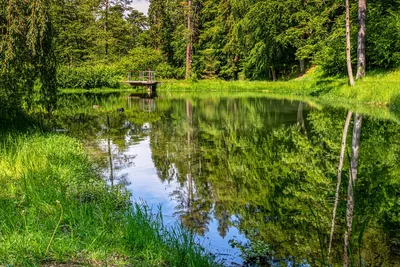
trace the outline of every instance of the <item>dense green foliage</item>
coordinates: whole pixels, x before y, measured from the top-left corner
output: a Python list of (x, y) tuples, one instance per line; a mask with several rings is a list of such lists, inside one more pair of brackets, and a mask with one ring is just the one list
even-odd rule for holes
[[(165, 1), (150, 1), (148, 16), (137, 11), (132, 0), (85, 0), (81, 1), (47, 0), (22, 2), (13, 0), (0, 3), (0, 58), (3, 63), (0, 86), (2, 99), (9, 99), (1, 110), (9, 110), (18, 107), (29, 107), (36, 102), (45, 105), (49, 111), (56, 102), (56, 59), (60, 66), (57, 80), (62, 88), (117, 87), (116, 82), (124, 79), (129, 71), (157, 70), (160, 78), (183, 78), (185, 74), (186, 46), (190, 41), (193, 47), (192, 78), (208, 78), (265, 80), (290, 79), (302, 74), (309, 65), (320, 65), (326, 74), (344, 73), (345, 67), (345, 28), (343, 1), (335, 0), (326, 1), (320, 0), (307, 1), (293, 0), (283, 2), (278, 0), (193, 0), (190, 9), (187, 2), (175, 0)], [(400, 4), (398, 0), (387, 0), (381, 1), (369, 0), (368, 4), (367, 37), (367, 56), (368, 68), (391, 68), (400, 66), (400, 23), (399, 14)], [(357, 15), (357, 1), (351, 1), (353, 59), (356, 53)], [(187, 29), (187, 14), (190, 12), (192, 29)], [(35, 82), (41, 86), (34, 87)]]
[[(24, 107), (30, 108), (35, 101), (44, 106), (49, 112), (55, 107), (57, 95), (56, 76), (56, 68), (53, 37), (53, 25), (49, 15), (51, 7), (50, 0), (35, 1), (31, 3), (24, 1), (2, 1), (0, 5), (0, 115), (2, 119), (13, 119), (16, 115)], [(34, 89), (34, 84), (38, 79), (40, 82), (40, 86)], [(35, 99), (35, 95), (40, 96)]]
[[(270, 0), (204, 0), (202, 1), (193, 1), (193, 33), (191, 37), (194, 47), (194, 77), (203, 78), (217, 77), (230, 80), (239, 78), (258, 79), (286, 79), (297, 75), (302, 72), (299, 61), (305, 61), (305, 65), (321, 65), (328, 74), (340, 73), (345, 70), (345, 11), (342, 1), (324, 1), (320, 0), (308, 1), (292, 0), (288, 1)], [(398, 12), (400, 7), (399, 1), (386, 0), (384, 1), (368, 1), (367, 40), (367, 62), (371, 68), (381, 68), (396, 67), (400, 65), (398, 55), (400, 40), (399, 36), (400, 32)], [(150, 1), (150, 32), (157, 50), (161, 50), (168, 63), (175, 67), (183, 66), (186, 42), (183, 33), (186, 28), (186, 17), (187, 9), (185, 2), (173, 1)], [(352, 31), (354, 41), (357, 34), (357, 1), (351, 1)], [(353, 50), (355, 54), (357, 42), (353, 41)]]
[(115, 69), (105, 66), (96, 66), (92, 67), (88, 66), (83, 66), (81, 67), (70, 68), (68, 67), (63, 67), (59, 68), (57, 77), (57, 81), (60, 88), (81, 88), (85, 89), (106, 87), (111, 88), (116, 88), (120, 86), (118, 77), (119, 71)]
[(109, 186), (100, 176), (99, 169), (94, 168), (81, 143), (75, 139), (62, 135), (31, 131), (27, 133), (13, 132), (0, 135), (0, 204), (0, 265), (18, 265), (31, 266), (44, 263), (55, 264), (109, 265), (118, 266), (126, 265), (157, 266), (209, 266), (213, 264), (195, 244), (191, 234), (178, 225), (166, 228), (163, 224), (161, 214), (153, 214), (144, 206), (130, 204), (129, 194), (120, 186)]

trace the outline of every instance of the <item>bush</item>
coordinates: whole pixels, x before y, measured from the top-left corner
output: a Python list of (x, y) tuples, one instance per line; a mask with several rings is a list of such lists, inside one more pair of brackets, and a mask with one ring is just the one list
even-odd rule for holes
[(58, 69), (57, 77), (57, 81), (60, 88), (82, 88), (86, 89), (106, 87), (111, 88), (118, 88), (123, 75), (121, 71), (114, 67), (99, 65), (95, 66), (85, 66), (69, 68), (70, 67), (62, 67)]
[[(367, 62), (375, 67), (382, 68), (391, 68), (400, 66), (400, 16), (397, 12), (384, 10), (380, 10), (376, 8), (371, 8), (368, 12), (372, 13), (370, 20), (367, 20), (368, 35), (367, 36)], [(384, 13), (388, 12), (388, 14)]]
[(125, 75), (130, 71), (137, 73), (139, 71), (145, 71), (149, 69), (154, 70), (156, 69), (158, 65), (162, 63), (162, 58), (161, 54), (153, 49), (145, 48), (137, 48), (130, 51), (128, 55), (120, 59), (119, 61), (115, 62), (114, 66), (119, 70)]
[(153, 49), (147, 48), (137, 48), (131, 50), (128, 55), (118, 59), (113, 59), (113, 62), (97, 61), (93, 61), (85, 62), (83, 66), (71, 67), (63, 66), (58, 69), (57, 78), (58, 84), (60, 88), (69, 88), (88, 89), (105, 87), (110, 88), (118, 88), (120, 85), (120, 81), (125, 80), (128, 72), (132, 72), (132, 79), (137, 79), (140, 71), (146, 71), (150, 69), (153, 71), (157, 71), (157, 78), (177, 79), (181, 79), (185, 77), (185, 67), (176, 68), (163, 62), (163, 58), (159, 52)]
[(158, 77), (168, 79), (181, 79), (185, 78), (186, 71), (185, 67), (175, 68), (167, 64), (159, 64), (156, 69)]

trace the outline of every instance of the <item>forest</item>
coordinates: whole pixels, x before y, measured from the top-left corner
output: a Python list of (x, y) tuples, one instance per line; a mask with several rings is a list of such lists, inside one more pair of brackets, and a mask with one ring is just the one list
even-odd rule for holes
[[(185, 78), (187, 49), (191, 50), (189, 55), (191, 64), (190, 77), (205, 78), (268, 80), (293, 78), (311, 65), (321, 66), (328, 74), (336, 74), (345, 71), (346, 62), (344, 46), (345, 40), (345, 7), (343, 1), (301, 0), (280, 1), (276, 0), (196, 0), (190, 1), (164, 0), (151, 0), (147, 17), (133, 8), (132, 0), (86, 0), (84, 1), (59, 1), (50, 9), (55, 45), (54, 50), (60, 66), (77, 67), (99, 63), (108, 66), (115, 66), (120, 70), (134, 69), (142, 70), (150, 67), (158, 70), (165, 78)], [(400, 66), (400, 3), (396, 0), (373, 1), (368, 1), (367, 38), (367, 61), (370, 68), (393, 68)], [(357, 51), (357, 1), (351, 1), (352, 38), (353, 52)]]
[[(23, 65), (16, 71), (29, 73), (12, 73), (17, 77), (23, 75), (30, 84), (22, 87), (31, 89), (33, 80), (26, 76), (39, 77), (40, 68), (34, 67), (41, 65), (48, 78), (57, 74), (57, 83), (60, 88), (79, 88), (116, 87), (119, 81), (127, 72), (151, 69), (158, 72), (159, 77), (182, 79), (206, 79), (215, 78), (227, 80), (286, 80), (298, 77), (312, 66), (319, 66), (327, 75), (346, 74), (346, 52), (345, 47), (346, 25), (346, 13), (344, 1), (302, 0), (281, 1), (277, 0), (197, 0), (187, 1), (167, 0), (151, 0), (147, 16), (136, 10), (132, 0), (89, 0), (73, 1), (53, 0), (27, 1), (4, 1), (0, 5), (0, 34), (1, 38), (0, 55), (3, 66), (8, 71)], [(400, 4), (398, 0), (368, 0), (367, 15), (366, 58), (369, 70), (393, 69), (400, 65)], [(350, 1), (350, 15), (352, 63), (356, 64), (358, 17), (358, 1)], [(2, 81), (6, 84), (14, 84), (6, 80), (4, 70)], [(47, 82), (43, 82), (44, 87), (55, 87)], [(43, 60), (50, 64), (42, 64)]]

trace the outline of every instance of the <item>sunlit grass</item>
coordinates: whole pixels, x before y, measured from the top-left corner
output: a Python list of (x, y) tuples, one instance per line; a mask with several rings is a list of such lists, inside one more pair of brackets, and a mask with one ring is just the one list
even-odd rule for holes
[(310, 101), (322, 105), (328, 105), (340, 107), (388, 119), (398, 120), (400, 112), (400, 70), (384, 71), (376, 71), (369, 73), (366, 77), (361, 80), (356, 81), (356, 86), (350, 87), (347, 83), (347, 78), (344, 76), (326, 77), (322, 71), (317, 68), (313, 68), (304, 76), (294, 80), (273, 82), (261, 81), (230, 81), (212, 80), (190, 81), (164, 81), (159, 91), (172, 94), (178, 92), (207, 92), (206, 96), (213, 92), (217, 92), (224, 95), (241, 92), (261, 92), (268, 96), (297, 99)]
[(206, 256), (201, 248), (195, 244), (193, 236), (179, 225), (167, 228), (163, 224), (161, 213), (152, 214), (146, 206), (130, 206), (129, 195), (119, 187), (110, 187), (101, 179), (81, 144), (76, 140), (67, 136), (34, 131), (29, 133), (14, 132), (0, 135), (0, 219), (0, 265), (9, 265), (28, 266), (46, 263), (54, 263), (125, 266), (206, 266), (215, 265), (210, 257)]

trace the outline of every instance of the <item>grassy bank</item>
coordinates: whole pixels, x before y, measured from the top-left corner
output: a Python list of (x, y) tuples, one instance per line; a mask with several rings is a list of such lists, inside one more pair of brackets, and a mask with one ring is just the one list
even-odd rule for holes
[(131, 206), (128, 195), (119, 187), (110, 187), (99, 177), (98, 172), (78, 141), (64, 135), (32, 131), (27, 133), (14, 132), (0, 133), (0, 219), (0, 265), (35, 265), (64, 263), (68, 264), (130, 266), (213, 266), (212, 258), (204, 255), (202, 249), (195, 244), (192, 235), (179, 226), (165, 228), (160, 214), (150, 214), (144, 206)]
[(306, 99), (320, 103), (344, 107), (363, 111), (371, 112), (369, 108), (380, 109), (382, 113), (388, 111), (400, 113), (400, 70), (381, 72), (371, 72), (363, 80), (357, 81), (354, 87), (348, 86), (346, 77), (342, 76), (330, 77), (326, 77), (322, 72), (317, 69), (312, 69), (304, 76), (295, 80), (274, 82), (256, 81), (238, 81), (204, 80), (195, 82), (177, 81), (165, 81), (159, 89), (160, 91), (167, 92), (179, 91), (182, 92), (189, 91), (194, 92), (235, 91), (261, 91), (267, 94), (275, 97), (279, 96), (287, 98), (296, 97), (299, 99)]

